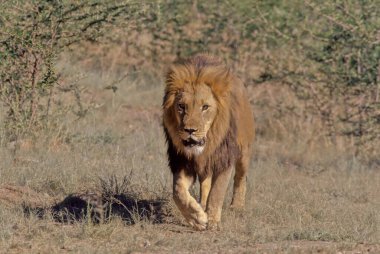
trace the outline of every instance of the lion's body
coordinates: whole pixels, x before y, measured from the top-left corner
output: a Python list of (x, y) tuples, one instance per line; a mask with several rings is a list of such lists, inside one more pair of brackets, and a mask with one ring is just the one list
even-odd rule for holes
[[(163, 123), (168, 145), (169, 165), (173, 174), (173, 196), (179, 208), (189, 223), (198, 229), (204, 229), (208, 220), (209, 228), (220, 222), (221, 210), (232, 169), (235, 168), (233, 207), (243, 207), (244, 203), (246, 184), (246, 178), (254, 135), (254, 127), (253, 116), (243, 83), (223, 64), (218, 59), (205, 55), (199, 55), (173, 66), (167, 76), (165, 95), (163, 105)], [(189, 195), (188, 189), (198, 177), (201, 184), (201, 206)]]

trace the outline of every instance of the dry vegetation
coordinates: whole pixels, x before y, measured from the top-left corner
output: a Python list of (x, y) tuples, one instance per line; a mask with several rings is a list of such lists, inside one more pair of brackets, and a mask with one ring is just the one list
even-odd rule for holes
[[(39, 97), (42, 111), (28, 119), (31, 102), (24, 99), (22, 121), (4, 125), (0, 129), (0, 253), (53, 253), (64, 252), (87, 253), (168, 253), (214, 252), (229, 253), (316, 253), (380, 253), (380, 208), (379, 113), (378, 78), (369, 75), (346, 87), (347, 80), (335, 73), (352, 73), (352, 68), (345, 62), (346, 71), (341, 69), (338, 50), (323, 62), (317, 63), (300, 55), (310, 45), (306, 39), (304, 44), (296, 45), (283, 38), (288, 35), (301, 36), (289, 30), (293, 25), (296, 31), (302, 16), (281, 16), (283, 10), (298, 9), (299, 0), (282, 3), (277, 7), (256, 4), (249, 14), (249, 1), (231, 1), (233, 8), (210, 1), (211, 11), (202, 1), (174, 6), (171, 1), (163, 1), (161, 5), (136, 7), (136, 20), (117, 19), (127, 5), (115, 9), (99, 4), (99, 10), (112, 10), (106, 20), (115, 18), (114, 35), (107, 33), (96, 42), (81, 42), (57, 52), (54, 65), (49, 61), (38, 70), (43, 81), (47, 70), (54, 69), (55, 79), (47, 80), (33, 98)], [(178, 55), (184, 56), (203, 50), (213, 52), (226, 59), (246, 82), (257, 124), (257, 136), (248, 182), (247, 207), (243, 213), (224, 209), (222, 230), (214, 232), (196, 232), (186, 225), (171, 200), (171, 175), (167, 165), (165, 143), (161, 125), (162, 75), (165, 66)], [(9, 84), (18, 84), (15, 80), (29, 83), (30, 75), (18, 80), (12, 76), (17, 70), (3, 64), (1, 68), (0, 93), (2, 102), (0, 123), (9, 123), (9, 97), (4, 100)], [(331, 22), (331, 27), (338, 22), (347, 21), (344, 14), (356, 6), (350, 5), (331, 21), (328, 4), (318, 9), (307, 1), (301, 1), (310, 18), (307, 24)], [(374, 29), (359, 22), (358, 29), (350, 30), (355, 36), (366, 30), (358, 44), (379, 46), (371, 41)], [(365, 69), (375, 73), (380, 68), (372, 60), (362, 61), (366, 51), (360, 51), (360, 69), (350, 77), (357, 77)], [(172, 8), (173, 14), (154, 17), (154, 8)], [(331, 74), (320, 67), (332, 62), (337, 63)], [(345, 58), (352, 58), (343, 44), (336, 43), (344, 48)], [(30, 53), (40, 53), (39, 43)], [(220, 13), (227, 13), (231, 18), (226, 21)], [(310, 28), (311, 35), (317, 36), (318, 31)], [(231, 200), (231, 189), (226, 201), (226, 206)], [(39, 60), (50, 56), (36, 54)], [(182, 14), (180, 6), (190, 8)], [(330, 89), (333, 81), (339, 89)], [(91, 24), (91, 17), (81, 25)], [(287, 46), (273, 46), (274, 41)], [(245, 29), (243, 34), (235, 33), (239, 29)], [(358, 13), (350, 14), (354, 21)], [(39, 119), (47, 109), (49, 114)], [(330, 83), (322, 81), (331, 76)], [(140, 10), (145, 18), (140, 21)], [(118, 26), (128, 21), (129, 26)], [(24, 66), (28, 73), (34, 70)], [(306, 78), (298, 79), (301, 72)], [(372, 13), (379, 10), (372, 6)], [(241, 18), (245, 23), (235, 22)], [(192, 194), (198, 195), (196, 187)]]
[[(333, 253), (342, 250), (378, 251), (380, 219), (379, 215), (380, 203), (379, 194), (380, 173), (376, 166), (370, 166), (337, 151), (332, 146), (328, 149), (310, 145), (304, 140), (286, 138), (287, 143), (258, 137), (250, 175), (247, 208), (244, 214), (226, 210), (223, 216), (224, 225), (220, 232), (196, 232), (184, 225), (181, 217), (171, 203), (171, 176), (167, 167), (164, 139), (160, 124), (160, 105), (161, 95), (153, 85), (148, 90), (125, 85), (115, 94), (110, 90), (99, 89), (92, 81), (101, 77), (91, 76), (81, 81), (88, 88), (82, 101), (86, 106), (90, 102), (103, 105), (81, 120), (73, 120), (66, 131), (65, 140), (60, 139), (60, 130), (51, 131), (57, 139), (22, 140), (14, 157), (10, 146), (1, 149), (0, 208), (0, 247), (6, 252), (52, 252), (71, 251), (83, 253), (102, 252), (115, 253), (129, 251), (156, 252), (182, 251), (186, 252), (205, 251), (239, 252), (249, 251), (270, 252), (277, 251), (306, 253), (321, 250)], [(92, 193), (101, 197), (102, 191), (99, 178), (107, 181), (112, 175), (116, 175), (120, 186), (124, 175), (129, 179), (126, 187), (121, 192), (135, 200), (167, 200), (169, 212), (164, 222), (144, 217), (136, 211), (132, 212), (132, 223), (116, 212), (109, 220), (97, 224), (86, 217), (73, 223), (62, 223), (51, 214), (38, 210), (61, 202), (71, 194), (78, 197)], [(142, 105), (136, 105), (132, 99), (142, 102), (147, 98), (153, 98)], [(17, 186), (25, 186), (23, 190), (11, 190)], [(257, 108), (256, 114), (265, 114)], [(226, 204), (231, 200), (229, 195)]]

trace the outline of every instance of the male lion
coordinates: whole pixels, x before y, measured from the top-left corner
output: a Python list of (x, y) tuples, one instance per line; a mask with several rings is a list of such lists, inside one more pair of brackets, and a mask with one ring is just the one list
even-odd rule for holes
[[(254, 123), (252, 113), (244, 85), (221, 61), (214, 57), (206, 55), (199, 55), (173, 65), (167, 73), (165, 95), (163, 101), (163, 124), (168, 146), (168, 153), (169, 165), (173, 174), (173, 197), (176, 204), (188, 223), (198, 230), (211, 229), (217, 228), (221, 218), (221, 213), (224, 199), (233, 168), (235, 168), (232, 207), (237, 208), (243, 208), (245, 203), (246, 179), (251, 153), (251, 147), (254, 136)], [(200, 182), (200, 204), (189, 194), (189, 188), (195, 181), (197, 176)]]

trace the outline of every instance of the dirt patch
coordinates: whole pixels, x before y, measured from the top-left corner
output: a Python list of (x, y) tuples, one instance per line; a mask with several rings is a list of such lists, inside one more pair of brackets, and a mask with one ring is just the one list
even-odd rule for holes
[(310, 241), (302, 240), (300, 241), (290, 241), (274, 242), (259, 244), (253, 246), (252, 251), (260, 253), (279, 253), (277, 252), (286, 253), (343, 253), (347, 254), (360, 253), (378, 253), (380, 250), (380, 246), (360, 243), (340, 243), (336, 242), (316, 241)]
[(54, 199), (45, 193), (39, 193), (26, 186), (21, 186), (11, 185), (7, 184), (0, 187), (0, 204), (10, 207), (11, 206), (26, 206), (32, 208), (46, 208), (50, 206), (54, 203)]

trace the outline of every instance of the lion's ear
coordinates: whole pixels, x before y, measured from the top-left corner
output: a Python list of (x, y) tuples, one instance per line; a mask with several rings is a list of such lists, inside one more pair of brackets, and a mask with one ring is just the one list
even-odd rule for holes
[(167, 87), (171, 87), (174, 89), (180, 90), (183, 89), (185, 79), (186, 80), (187, 80), (193, 76), (194, 76), (194, 70), (187, 68), (187, 66), (177, 64), (171, 65), (166, 73), (166, 78), (165, 82)]
[(174, 104), (176, 96), (177, 95), (179, 91), (183, 90), (183, 78), (184, 80), (186, 74), (185, 71), (186, 71), (182, 66), (174, 64), (174, 65), (170, 66), (167, 72), (166, 71), (166, 75), (165, 86), (166, 84), (164, 99), (163, 104), (163, 108), (165, 109), (169, 109)]
[(207, 77), (208, 83), (216, 96), (217, 97), (226, 97), (230, 92), (232, 88), (232, 81), (233, 77), (231, 72), (229, 68), (224, 68), (222, 69), (216, 69), (207, 74), (210, 75)]
[(165, 84), (167, 88), (169, 86), (174, 82), (175, 78), (175, 66), (173, 65), (171, 66), (170, 66), (166, 72), (165, 79)]
[(172, 64), (173, 65), (170, 65), (166, 72), (166, 82), (171, 79), (173, 79), (174, 75), (175, 75), (176, 65)]
[(164, 110), (168, 110), (174, 103), (175, 96), (174, 96), (169, 92), (166, 91), (164, 97), (162, 106)]

